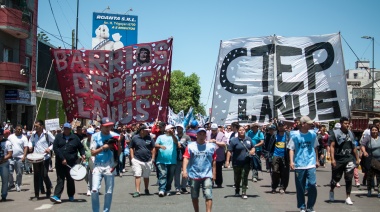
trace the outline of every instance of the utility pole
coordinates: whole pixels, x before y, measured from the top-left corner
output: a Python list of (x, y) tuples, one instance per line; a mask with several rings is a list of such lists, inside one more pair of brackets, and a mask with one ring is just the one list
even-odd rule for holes
[(77, 8), (76, 23), (76, 42), (75, 45), (76, 43), (75, 48), (76, 50), (78, 46), (78, 23), (79, 9), (79, 0), (77, 0)]
[(76, 49), (75, 42), (75, 31), (73, 28), (72, 33), (72, 49)]

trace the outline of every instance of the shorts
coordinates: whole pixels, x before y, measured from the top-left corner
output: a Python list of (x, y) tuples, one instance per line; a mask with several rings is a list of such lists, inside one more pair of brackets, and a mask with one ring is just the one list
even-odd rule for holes
[(211, 178), (205, 178), (207, 179), (198, 180), (190, 179), (191, 191), (190, 189), (192, 199), (198, 199), (199, 197), (199, 192), (201, 187), (202, 187), (203, 195), (206, 200), (212, 200), (212, 182)]
[(147, 162), (143, 162), (138, 160), (134, 158), (133, 158), (131, 162), (132, 162), (132, 169), (135, 177), (140, 177), (142, 176), (144, 178), (149, 178), (151, 171), (152, 163), (151, 161)]

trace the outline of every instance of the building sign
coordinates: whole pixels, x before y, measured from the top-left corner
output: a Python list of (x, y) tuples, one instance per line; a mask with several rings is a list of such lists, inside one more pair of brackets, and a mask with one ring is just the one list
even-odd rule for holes
[(141, 122), (153, 122), (157, 118), (163, 121), (167, 121), (167, 111), (169, 96), (171, 65), (173, 38), (150, 43), (138, 44), (112, 51), (104, 50), (85, 50), (55, 49), (51, 51), (54, 59), (54, 64), (66, 114), (69, 121), (79, 118), (84, 118), (94, 120), (99, 120), (104, 117), (108, 117), (114, 121), (118, 121), (122, 124)]
[(31, 97), (32, 97), (31, 92), (23, 90), (19, 90), (13, 89), (15, 90), (5, 90), (5, 103), (8, 104), (19, 104), (32, 105), (36, 105), (34, 104), (36, 103), (32, 104)]
[(115, 14), (103, 13), (99, 13), (93, 12), (93, 21), (92, 44), (92, 50), (114, 50), (138, 43), (137, 37), (138, 33), (138, 16), (126, 15)]
[(267, 123), (274, 117), (284, 120), (290, 120), (305, 115), (316, 121), (338, 120), (341, 116), (349, 116), (349, 108), (344, 64), (340, 37), (339, 33), (327, 35), (302, 37), (290, 37), (274, 36), (236, 39), (222, 42), (220, 48), (214, 89), (211, 121), (221, 124), (228, 124), (234, 121)]

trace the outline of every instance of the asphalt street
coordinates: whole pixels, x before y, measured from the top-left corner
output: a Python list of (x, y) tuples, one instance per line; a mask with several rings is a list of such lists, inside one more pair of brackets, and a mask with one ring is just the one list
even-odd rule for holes
[[(290, 172), (290, 182), (286, 194), (272, 194), (270, 186), (270, 174), (266, 172), (259, 173), (260, 180), (256, 182), (249, 181), (247, 193), (248, 199), (245, 200), (239, 197), (234, 197), (233, 178), (233, 173), (232, 169), (224, 169), (223, 172), (224, 179), (223, 188), (213, 188), (213, 211), (299, 211), (296, 206), (296, 192), (294, 182), (294, 173)], [(127, 170), (122, 177), (115, 177), (115, 185), (112, 204), (111, 211), (172, 212), (193, 211), (191, 200), (189, 194), (175, 195), (174, 190), (171, 196), (158, 197), (158, 186), (149, 186), (151, 195), (142, 195), (136, 199), (132, 197), (134, 190), (134, 177), (132, 176), (131, 167), (127, 166)], [(48, 199), (34, 200), (29, 199), (34, 196), (33, 187), (33, 175), (23, 175), (23, 184), (21, 193), (13, 190), (8, 193), (8, 202), (0, 202), (0, 211), (63, 211), (68, 212), (87, 211), (91, 211), (91, 197), (86, 196), (87, 189), (85, 181), (76, 181), (76, 193), (74, 202), (69, 202), (66, 192), (66, 187), (62, 197), (62, 204), (54, 204)], [(317, 202), (314, 209), (317, 211), (363, 211), (368, 212), (380, 210), (380, 198), (377, 198), (377, 190), (370, 199), (366, 195), (366, 187), (362, 186), (353, 188), (351, 198), (355, 205), (350, 206), (345, 204), (345, 189), (343, 180), (340, 181), (341, 187), (335, 189), (335, 202), (331, 203), (328, 200), (329, 188), (329, 184), (331, 176), (331, 169), (329, 163), (325, 168), (317, 168), (317, 175), (318, 193)], [(48, 172), (54, 186), (56, 185), (56, 172)], [(200, 199), (200, 210), (205, 212), (205, 205), (202, 196)], [(150, 184), (156, 183), (155, 171), (151, 173)], [(104, 195), (100, 195), (102, 209)], [(100, 192), (104, 194), (104, 183)], [(363, 176), (360, 172), (360, 183)]]

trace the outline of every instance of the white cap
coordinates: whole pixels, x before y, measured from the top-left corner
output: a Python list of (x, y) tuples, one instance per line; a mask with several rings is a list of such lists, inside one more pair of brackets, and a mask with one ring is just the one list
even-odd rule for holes
[(174, 126), (169, 124), (170, 125), (166, 125), (165, 130), (168, 130), (174, 128)]
[(341, 124), (340, 123), (336, 123), (334, 127), (335, 128), (340, 129), (341, 128)]
[(210, 128), (212, 129), (210, 130), (217, 130), (218, 129), (218, 125), (216, 123), (212, 123)]
[(183, 125), (184, 124), (176, 124), (176, 127), (182, 127), (180, 128), (185, 129)]

